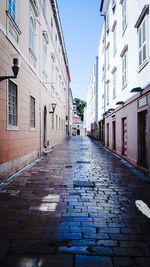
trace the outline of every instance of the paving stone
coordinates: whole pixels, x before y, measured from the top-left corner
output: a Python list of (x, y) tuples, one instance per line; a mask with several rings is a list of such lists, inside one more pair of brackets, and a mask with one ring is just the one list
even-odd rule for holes
[(112, 262), (110, 257), (106, 257), (92, 256), (77, 256), (76, 259), (76, 265), (74, 266), (78, 267), (82, 267), (80, 266), (85, 267), (113, 267)]
[(96, 244), (96, 240), (88, 239), (90, 240), (86, 239), (81, 239), (83, 240), (74, 240), (70, 242), (69, 241), (69, 246), (95, 246)]
[(95, 255), (103, 255), (104, 256), (109, 255), (113, 255), (114, 254), (112, 249), (108, 247), (92, 247), (91, 249), (91, 253)]
[[(72, 267), (73, 265), (73, 256), (69, 255), (51, 255), (47, 256), (43, 255), (44, 256), (40, 256), (39, 263), (40, 263), (42, 264), (38, 266), (48, 267), (52, 266), (53, 267)], [(19, 267), (21, 267), (20, 265)]]
[(96, 228), (88, 227), (70, 227), (70, 232), (75, 233), (96, 233)]
[(117, 247), (116, 249), (114, 246), (113, 250), (116, 255), (125, 256), (143, 256), (143, 252), (142, 249), (138, 248), (121, 248)]
[(103, 246), (112, 247), (110, 246), (114, 247), (118, 245), (118, 242), (113, 240), (98, 240), (97, 243), (98, 246)]
[(60, 247), (58, 248), (58, 252), (76, 254), (80, 255), (83, 254), (89, 254), (88, 249), (87, 251), (88, 247), (86, 246), (74, 246), (70, 247)]

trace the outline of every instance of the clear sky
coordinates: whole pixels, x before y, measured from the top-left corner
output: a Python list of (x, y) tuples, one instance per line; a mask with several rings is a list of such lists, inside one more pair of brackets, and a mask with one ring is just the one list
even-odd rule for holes
[(86, 100), (89, 81), (90, 81), (90, 77), (95, 58), (98, 53), (98, 46), (100, 35), (101, 29), (102, 19), (99, 12), (101, 0), (57, 0), (59, 11), (63, 32), (69, 64), (69, 68), (71, 79), (70, 87), (72, 88), (73, 98), (77, 97), (83, 100)]

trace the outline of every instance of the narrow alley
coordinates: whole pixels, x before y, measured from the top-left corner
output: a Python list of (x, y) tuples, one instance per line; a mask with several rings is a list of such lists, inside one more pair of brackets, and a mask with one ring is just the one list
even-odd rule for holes
[[(143, 180), (124, 164), (121, 159), (105, 148), (101, 145), (87, 137), (74, 136), (59, 145), (30, 168), (24, 171), (10, 183), (5, 185), (0, 184), (0, 267), (7, 267), (99, 267), (137, 267), (142, 266), (146, 267), (150, 266), (150, 213), (148, 213), (150, 205), (150, 185), (148, 180)], [(147, 212), (147, 216), (140, 211), (142, 204)]]

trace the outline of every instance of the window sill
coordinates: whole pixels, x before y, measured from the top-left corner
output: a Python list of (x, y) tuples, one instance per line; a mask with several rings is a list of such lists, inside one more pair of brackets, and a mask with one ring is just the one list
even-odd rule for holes
[(145, 59), (145, 61), (139, 66), (138, 73), (149, 63), (149, 59), (147, 59), (149, 58)]
[(36, 131), (36, 128), (32, 128), (31, 126), (30, 131), (32, 132)]
[(122, 32), (122, 37), (123, 37), (126, 31), (127, 27), (127, 25), (126, 25)]
[(127, 83), (126, 83), (122, 86), (122, 90), (123, 90), (127, 87)]
[(11, 35), (17, 44), (19, 41), (19, 36), (21, 33), (21, 32), (18, 26), (12, 17), (8, 10), (6, 10), (7, 20), (7, 31), (8, 35)]
[(8, 130), (12, 131), (10, 130), (15, 131), (21, 130), (19, 128), (19, 126), (7, 125), (7, 130)]

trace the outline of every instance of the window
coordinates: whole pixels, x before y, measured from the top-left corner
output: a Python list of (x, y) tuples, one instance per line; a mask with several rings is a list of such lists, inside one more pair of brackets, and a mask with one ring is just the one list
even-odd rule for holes
[(106, 57), (107, 61), (107, 70), (109, 70), (110, 64), (110, 43), (108, 43), (106, 53), (107, 53)]
[(17, 44), (19, 41), (19, 36), (21, 33), (21, 32), (18, 26), (18, 0), (8, 0), (8, 11), (6, 11), (7, 17), (7, 33), (9, 38), (13, 38), (13, 42), (14, 40)]
[(45, 16), (46, 10), (46, 0), (43, 0), (43, 10)]
[(122, 5), (122, 33), (124, 33), (127, 26), (127, 21), (126, 6), (126, 0), (123, 0)]
[(56, 115), (56, 131), (58, 128), (58, 115)]
[(17, 85), (10, 80), (8, 82), (8, 125), (11, 126), (17, 126), (18, 124), (18, 90)]
[(36, 21), (34, 16), (33, 11), (34, 10), (30, 9), (30, 28), (29, 32), (30, 30), (29, 42), (29, 46), (31, 50), (35, 53), (35, 37), (36, 25)]
[(122, 87), (124, 87), (127, 83), (127, 50), (122, 57)]
[(141, 66), (143, 64), (147, 57), (147, 34), (146, 29), (147, 31), (146, 23), (147, 25), (146, 17), (141, 24), (138, 31), (139, 41), (139, 66)]
[(104, 93), (102, 96), (102, 108), (104, 108)]
[(112, 0), (112, 9), (114, 9), (116, 5), (116, 0)]
[(102, 71), (102, 82), (104, 79), (105, 70), (104, 72), (104, 66), (103, 64)]
[(110, 82), (108, 81), (107, 80), (106, 87), (106, 92), (107, 96), (106, 94), (107, 98), (107, 105), (109, 105), (109, 104), (110, 94), (109, 96), (110, 92), (109, 87), (110, 86)]
[(8, 10), (12, 17), (15, 22), (17, 23), (18, 17), (18, 11), (17, 13), (18, 9), (17, 11), (18, 5), (18, 1), (16, 0), (8, 0)]
[(106, 28), (107, 34), (109, 31), (110, 24), (109, 17), (109, 11), (106, 16)]
[(53, 18), (51, 18), (51, 34), (53, 38)]
[(31, 128), (35, 128), (35, 98), (31, 96), (30, 97), (30, 126)]
[(116, 97), (116, 68), (113, 74), (113, 99), (117, 98)]
[(43, 72), (46, 73), (47, 61), (47, 44), (45, 39), (43, 35)]
[(138, 39), (139, 57), (139, 66), (140, 68), (144, 66), (147, 62), (148, 54), (148, 16), (147, 16), (149, 13), (149, 5), (145, 5), (134, 27), (138, 29)]
[(113, 55), (115, 56), (117, 50), (116, 43), (116, 25), (113, 32)]
[(54, 130), (54, 113), (52, 113), (52, 130)]

